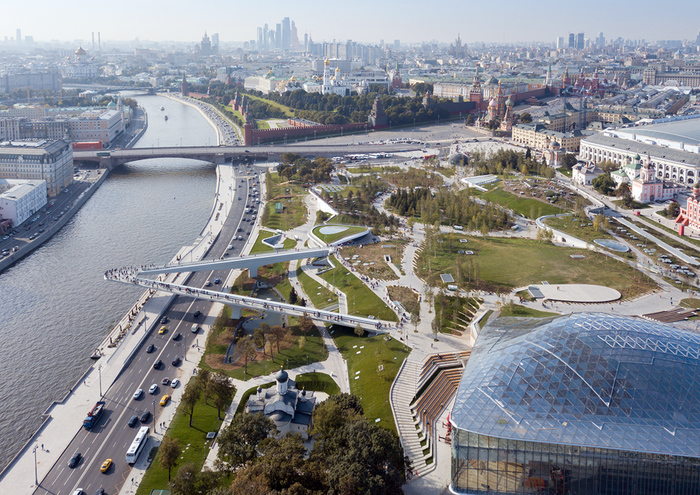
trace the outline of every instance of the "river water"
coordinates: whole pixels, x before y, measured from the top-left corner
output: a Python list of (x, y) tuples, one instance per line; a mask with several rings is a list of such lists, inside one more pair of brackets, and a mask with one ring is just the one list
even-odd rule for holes
[[(90, 355), (141, 294), (144, 289), (103, 281), (105, 269), (134, 264), (164, 263), (170, 260), (182, 246), (191, 244), (205, 225), (212, 207), (216, 184), (215, 167), (211, 164), (183, 159), (152, 159), (126, 164), (117, 168), (66, 226), (49, 241), (29, 256), (0, 274), (0, 444), (0, 469), (7, 465), (41, 423), (41, 415), (53, 400), (61, 399), (91, 364)], [(149, 127), (135, 147), (204, 145), (216, 143), (216, 133), (196, 109), (160, 96), (136, 97), (149, 114)]]

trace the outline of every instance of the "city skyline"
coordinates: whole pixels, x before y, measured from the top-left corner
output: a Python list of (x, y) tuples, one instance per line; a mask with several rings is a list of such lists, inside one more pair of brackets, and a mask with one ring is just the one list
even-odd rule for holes
[[(404, 44), (426, 41), (452, 42), (459, 34), (464, 43), (555, 42), (557, 37), (582, 32), (592, 40), (602, 31), (608, 39), (643, 39), (650, 41), (673, 39), (696, 39), (699, 27), (692, 17), (677, 14), (693, 6), (689, 0), (677, 1), (675, 9), (659, 9), (657, 3), (646, 0), (636, 2), (634, 10), (623, 4), (611, 4), (599, 0), (573, 5), (544, 0), (524, 11), (523, 4), (512, 0), (504, 0), (496, 10), (482, 3), (443, 0), (436, 9), (414, 0), (376, 3), (360, 0), (340, 16), (338, 10), (319, 9), (313, 4), (296, 5), (291, 9), (289, 3), (273, 0), (267, 3), (264, 9), (245, 6), (237, 8), (221, 0), (210, 1), (207, 9), (192, 10), (184, 1), (146, 3), (127, 0), (121, 3), (119, 12), (98, 8), (84, 9), (77, 0), (68, 0), (59, 4), (45, 0), (36, 0), (6, 6), (0, 21), (0, 40), (15, 38), (17, 30), (39, 42), (54, 40), (65, 41), (90, 40), (92, 32), (100, 32), (103, 43), (111, 41), (147, 40), (151, 41), (198, 42), (204, 32), (220, 33), (222, 43), (256, 40), (256, 28), (266, 23), (273, 26), (287, 16), (296, 22), (300, 40), (306, 32), (316, 41), (348, 40), (376, 43), (383, 39), (388, 44), (397, 38)], [(180, 25), (186, 17), (186, 26)]]

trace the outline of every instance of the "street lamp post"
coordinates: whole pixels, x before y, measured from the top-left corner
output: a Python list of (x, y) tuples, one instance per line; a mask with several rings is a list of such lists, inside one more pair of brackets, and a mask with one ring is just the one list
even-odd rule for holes
[(99, 384), (100, 398), (102, 398), (103, 393), (102, 395), (101, 377), (101, 373), (102, 365), (100, 364), (98, 368), (99, 380)]
[(37, 458), (38, 443), (34, 445), (33, 449), (35, 464), (35, 485), (39, 486), (38, 477)]
[(154, 429), (154, 433), (155, 433), (157, 429), (156, 420), (156, 401), (154, 398), (153, 403), (153, 413)]

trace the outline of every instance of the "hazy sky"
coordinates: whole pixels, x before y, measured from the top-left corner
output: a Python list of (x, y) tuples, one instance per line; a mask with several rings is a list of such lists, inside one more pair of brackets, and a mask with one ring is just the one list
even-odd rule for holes
[(118, 0), (109, 2), (78, 0), (6, 0), (0, 12), (0, 38), (14, 38), (17, 27), (37, 41), (90, 39), (92, 32), (101, 32), (102, 40), (165, 40), (198, 42), (206, 29), (209, 34), (219, 32), (221, 42), (256, 39), (256, 28), (266, 23), (272, 28), (284, 17), (290, 17), (296, 24), (300, 40), (307, 31), (314, 41), (353, 40), (365, 42), (392, 41), (399, 38), (403, 43), (434, 40), (450, 42), (460, 33), (464, 42), (553, 41), (556, 36), (567, 36), (569, 32), (584, 32), (586, 37), (595, 38), (601, 30), (608, 39), (620, 37), (634, 39), (695, 39), (699, 29), (697, 0), (677, 0), (668, 6), (658, 1), (591, 0), (575, 2), (556, 0), (523, 1), (505, 0), (494, 2), (466, 0), (350, 0), (342, 1), (221, 0), (188, 1), (180, 0)]

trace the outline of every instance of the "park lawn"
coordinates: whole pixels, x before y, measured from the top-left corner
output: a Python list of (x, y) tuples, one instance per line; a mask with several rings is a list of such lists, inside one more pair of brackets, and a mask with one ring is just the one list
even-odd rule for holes
[(696, 298), (685, 298), (680, 301), (679, 305), (683, 307), (694, 309), (700, 309), (700, 299)]
[[(304, 224), (306, 220), (307, 209), (301, 196), (296, 196), (292, 198), (287, 198), (281, 201), (273, 201), (267, 202), (265, 207), (269, 211), (267, 221), (263, 226), (270, 229), (278, 229), (283, 231), (287, 231), (300, 226)], [(283, 210), (277, 213), (275, 203), (279, 202), (283, 203)]]
[[(601, 253), (580, 249), (561, 247), (528, 239), (487, 237), (483, 238), (458, 234), (440, 235), (445, 242), (436, 244), (434, 254), (422, 250), (417, 263), (417, 274), (432, 286), (441, 286), (440, 273), (450, 273), (458, 280), (455, 262), (465, 260), (464, 256), (456, 254), (456, 249), (468, 249), (474, 251), (476, 255), (467, 257), (466, 262), (473, 264), (471, 282), (461, 284), (473, 289), (501, 292), (509, 292), (514, 288), (544, 281), (554, 284), (572, 283), (601, 285), (619, 290), (623, 299), (633, 298), (657, 288), (653, 280), (626, 264), (615, 260)], [(469, 243), (449, 242), (450, 239), (467, 238)], [(583, 254), (583, 259), (570, 259), (573, 254)]]
[(398, 172), (384, 173), (381, 175), (385, 180), (399, 188), (414, 188), (418, 187), (429, 188), (434, 188), (443, 185), (443, 176), (435, 173), (431, 170), (426, 170), (422, 168), (409, 167), (407, 170), (402, 170)]
[(338, 296), (324, 286), (320, 286), (318, 282), (305, 273), (304, 273), (300, 267), (297, 271), (297, 277), (305, 293), (310, 299), (311, 304), (317, 309), (322, 309), (339, 304), (338, 303)]
[(253, 100), (257, 100), (262, 101), (273, 107), (274, 107), (284, 112), (287, 117), (294, 117), (295, 115), (293, 109), (289, 107), (273, 101), (259, 97), (251, 95), (246, 93), (246, 97)]
[(491, 202), (511, 209), (516, 213), (529, 218), (534, 219), (544, 215), (552, 215), (565, 213), (565, 210), (547, 203), (534, 199), (514, 195), (501, 189), (496, 189), (481, 195), (482, 198), (490, 200)]
[(358, 174), (373, 173), (384, 173), (401, 172), (402, 168), (396, 165), (378, 166), (370, 166), (366, 164), (362, 164), (350, 167), (346, 167), (348, 171)]
[[(668, 244), (676, 248), (685, 249), (689, 247), (677, 240), (682, 237), (679, 236), (676, 230), (671, 229), (660, 223), (643, 216), (638, 217), (633, 217), (632, 220), (638, 223), (652, 225), (660, 229), (666, 233), (666, 236), (662, 237), (663, 234), (655, 230), (651, 230), (650, 233), (656, 237), (660, 238)], [(698, 239), (687, 236), (683, 236), (682, 239), (696, 246), (695, 250), (700, 252), (700, 242)], [(651, 242), (645, 240), (641, 242)]]
[[(260, 231), (256, 240), (252, 248), (251, 249), (250, 254), (256, 254), (270, 252), (274, 252), (273, 248), (262, 242), (264, 240), (268, 238), (277, 235), (273, 232), (265, 231)], [(283, 242), (283, 250), (288, 250), (293, 248), (297, 245), (297, 240), (285, 238)]]
[[(178, 439), (182, 452), (177, 464), (171, 471), (171, 477), (177, 473), (177, 469), (184, 464), (192, 462), (201, 468), (209, 451), (210, 442), (206, 440), (206, 434), (211, 431), (218, 431), (222, 421), (217, 418), (217, 411), (215, 407), (206, 404), (202, 397), (195, 405), (191, 429), (189, 425), (189, 416), (179, 404), (174, 417), (165, 435)], [(168, 489), (168, 471), (161, 467), (159, 453), (145, 473), (136, 493), (138, 495), (149, 495), (153, 489)], [(141, 456), (147, 456), (148, 452), (144, 452)], [(222, 417), (226, 413), (222, 410)]]
[(357, 316), (374, 316), (380, 320), (393, 321), (398, 321), (396, 314), (385, 304), (381, 298), (335, 259), (336, 268), (318, 275), (319, 276), (346, 294), (350, 313)]
[(512, 303), (506, 304), (500, 309), (499, 317), (522, 317), (543, 318), (555, 316), (559, 316), (559, 313), (549, 312), (539, 310), (521, 305)]
[[(327, 224), (329, 225), (320, 225), (314, 228), (312, 232), (322, 241), (328, 244), (338, 241), (346, 237), (360, 233), (368, 230), (368, 227), (362, 226)], [(342, 232), (337, 232), (330, 234), (322, 234), (320, 230), (327, 227), (346, 227)]]
[(256, 128), (259, 129), (269, 129), (270, 127), (268, 121), (264, 120), (257, 120), (256, 123)]
[[(323, 361), (328, 358), (328, 352), (324, 345), (322, 338), (316, 326), (305, 334), (301, 329), (297, 318), (289, 317), (291, 332), (278, 354), (276, 345), (273, 339), (273, 358), (259, 353), (255, 360), (248, 362), (246, 375), (244, 367), (238, 364), (230, 365), (222, 364), (221, 369), (230, 377), (241, 380), (248, 380), (255, 377), (267, 375), (276, 371), (283, 367), (288, 370), (311, 363)], [(307, 339), (302, 349), (299, 345), (299, 339), (302, 335)]]
[(548, 218), (543, 221), (547, 226), (573, 236), (592, 244), (594, 239), (611, 239), (613, 238), (606, 230), (598, 230), (587, 224), (592, 223), (587, 219), (583, 222), (577, 217), (572, 215), (564, 217)]
[(404, 286), (395, 285), (387, 287), (391, 300), (398, 302), (403, 306), (407, 313), (411, 314), (415, 313), (420, 314), (420, 299), (418, 294), (409, 288)]
[[(356, 395), (360, 398), (364, 411), (365, 416), (371, 423), (380, 417), (379, 425), (395, 433), (396, 429), (392, 412), (389, 401), (391, 385), (410, 349), (397, 340), (387, 335), (381, 334), (371, 337), (359, 337), (354, 334), (354, 329), (340, 326), (332, 326), (333, 337), (338, 348), (347, 362), (351, 393)], [(380, 371), (380, 364), (384, 369)]]
[[(393, 265), (401, 270), (401, 262), (405, 248), (408, 243), (408, 239), (393, 238), (386, 240), (381, 243), (370, 244), (362, 246), (350, 246), (341, 248), (341, 255), (345, 258), (351, 258), (347, 261), (354, 264), (356, 260), (362, 263), (353, 266), (357, 273), (377, 279), (388, 280), (396, 280), (399, 278), (394, 271), (384, 259), (384, 255), (390, 255)], [(359, 257), (355, 259), (351, 259), (355, 255)], [(365, 266), (364, 263), (374, 263)]]
[(436, 318), (439, 318), (439, 332), (460, 335), (468, 330), (469, 325), (473, 319), (483, 301), (472, 297), (447, 296), (439, 293), (435, 298), (434, 307)]

